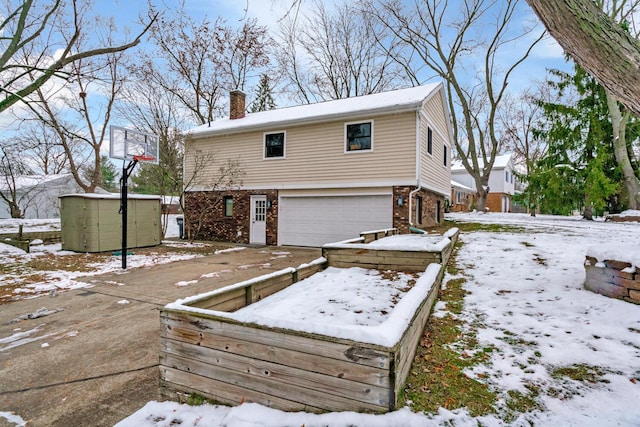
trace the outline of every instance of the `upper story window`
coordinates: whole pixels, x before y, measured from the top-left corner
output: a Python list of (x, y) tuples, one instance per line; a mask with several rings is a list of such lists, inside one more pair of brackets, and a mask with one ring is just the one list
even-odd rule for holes
[(345, 152), (358, 151), (371, 151), (373, 148), (373, 121), (365, 121), (367, 122), (350, 123), (345, 124)]
[(427, 129), (427, 152), (430, 154), (432, 154), (433, 146), (433, 135), (432, 130), (429, 126)]
[(264, 133), (264, 158), (285, 158), (285, 142), (286, 132), (282, 131), (283, 132)]
[(506, 182), (510, 182), (509, 171), (505, 171), (505, 176)]
[(447, 145), (443, 146), (443, 165), (446, 166), (448, 165), (448, 160)]

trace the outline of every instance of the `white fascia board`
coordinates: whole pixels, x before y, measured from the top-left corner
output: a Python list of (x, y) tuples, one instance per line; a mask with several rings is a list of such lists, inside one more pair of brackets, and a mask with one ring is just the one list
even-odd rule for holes
[(414, 106), (410, 106), (400, 109), (396, 107), (390, 107), (368, 110), (361, 110), (344, 113), (327, 114), (322, 116), (306, 117), (298, 119), (284, 120), (275, 122), (263, 123), (249, 124), (245, 126), (227, 129), (216, 129), (209, 131), (203, 130), (196, 133), (187, 132), (187, 137), (193, 140), (206, 138), (212, 136), (229, 135), (254, 131), (263, 131), (276, 128), (285, 128), (293, 126), (299, 126), (323, 123), (342, 120), (346, 121), (363, 117), (372, 117), (390, 114), (398, 114), (416, 111), (420, 108), (421, 104)]
[[(301, 183), (281, 184), (243, 185), (236, 190), (304, 190), (327, 189), (345, 189), (366, 188), (383, 187), (406, 186), (415, 186), (416, 182), (412, 177), (411, 179), (392, 181), (375, 181), (359, 182), (337, 183)], [(188, 190), (188, 192), (203, 191), (214, 191), (209, 188), (202, 186), (194, 186)]]

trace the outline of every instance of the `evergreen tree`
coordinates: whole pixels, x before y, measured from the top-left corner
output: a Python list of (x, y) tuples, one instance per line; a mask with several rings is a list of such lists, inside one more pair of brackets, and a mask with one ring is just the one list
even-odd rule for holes
[[(116, 167), (107, 155), (100, 155), (100, 170), (99, 187), (109, 192), (117, 192), (119, 187), (119, 174)], [(84, 177), (89, 177), (93, 176), (93, 167), (86, 167), (83, 171)]]
[(270, 78), (267, 73), (263, 73), (260, 77), (260, 81), (256, 90), (256, 98), (252, 103), (249, 108), (249, 112), (253, 113), (255, 112), (271, 110), (276, 108), (276, 104), (272, 95), (272, 91)]
[[(568, 99), (573, 102), (543, 104), (546, 121), (546, 128), (536, 130), (537, 136), (546, 140), (549, 146), (547, 156), (537, 163), (527, 178), (529, 196), (535, 194), (542, 212), (567, 215), (574, 210), (582, 210), (586, 219), (592, 219), (593, 213), (600, 214), (605, 210), (614, 211), (619, 208), (615, 201), (620, 190), (619, 182), (620, 176), (613, 154), (612, 127), (609, 119), (606, 95), (604, 89), (585, 71), (576, 65), (574, 74), (553, 70), (552, 75), (557, 79), (548, 83), (561, 95), (560, 99)], [(573, 97), (562, 96), (571, 93)]]
[(159, 141), (159, 161), (157, 165), (152, 163), (141, 163), (136, 174), (132, 175), (131, 180), (133, 190), (137, 193), (142, 194), (149, 194), (167, 196), (175, 196), (180, 195), (182, 188), (183, 139), (181, 133), (172, 130), (169, 134), (161, 135)]
[(116, 192), (118, 189), (118, 185), (119, 175), (116, 167), (107, 155), (102, 155), (100, 161), (101, 182), (100, 186), (104, 189), (110, 192)]

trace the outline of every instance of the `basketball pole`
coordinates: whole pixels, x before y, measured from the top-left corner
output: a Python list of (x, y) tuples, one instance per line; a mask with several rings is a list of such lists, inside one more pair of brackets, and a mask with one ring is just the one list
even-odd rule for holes
[(121, 181), (121, 201), (120, 212), (122, 216), (122, 250), (121, 254), (122, 262), (122, 269), (127, 269), (127, 230), (128, 192), (128, 180), (135, 167), (138, 162), (138, 159), (134, 157), (134, 160), (130, 161), (128, 165), (125, 166), (125, 162), (123, 160), (123, 167)]

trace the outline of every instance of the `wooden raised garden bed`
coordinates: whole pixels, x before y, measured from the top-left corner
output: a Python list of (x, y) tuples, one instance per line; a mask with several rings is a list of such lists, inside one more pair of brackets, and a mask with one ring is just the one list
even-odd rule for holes
[[(322, 258), (296, 269), (290, 268), (169, 304), (161, 310), (161, 392), (166, 397), (179, 400), (192, 393), (227, 404), (238, 404), (249, 401), (288, 411), (350, 411), (385, 412), (396, 408), (399, 393), (409, 371), (417, 345), (438, 293), (444, 270), (442, 262), (432, 262), (433, 243), (425, 243), (423, 267), (419, 273), (381, 272), (370, 269), (370, 258), (364, 265), (334, 266), (330, 260)], [(323, 291), (321, 285), (329, 277), (339, 277), (344, 286), (366, 291), (376, 287), (369, 284), (360, 286), (362, 277), (383, 281), (383, 275), (396, 284), (400, 275), (412, 285), (394, 292), (397, 297), (390, 312), (384, 315), (379, 323), (365, 324), (332, 323), (330, 317), (318, 318), (310, 309), (308, 318), (273, 314), (283, 310), (277, 307), (291, 295), (323, 305), (304, 292)], [(438, 239), (442, 253), (449, 252), (458, 230)], [(339, 291), (334, 295), (329, 287), (323, 290), (333, 298), (328, 301), (341, 300)], [(380, 258), (397, 258), (397, 253), (387, 257), (383, 249), (375, 249)], [(342, 277), (356, 277), (352, 283)], [(386, 261), (380, 260), (376, 265), (386, 265)]]

